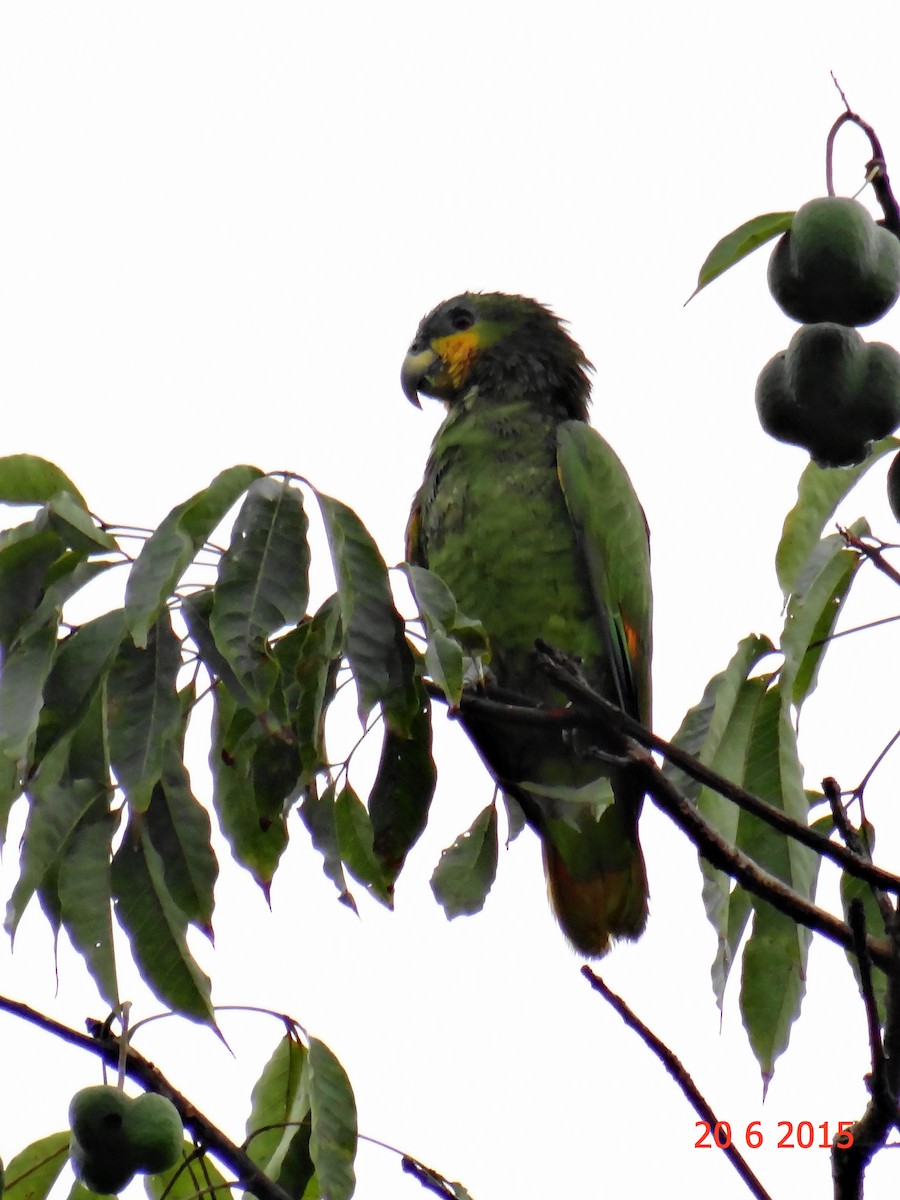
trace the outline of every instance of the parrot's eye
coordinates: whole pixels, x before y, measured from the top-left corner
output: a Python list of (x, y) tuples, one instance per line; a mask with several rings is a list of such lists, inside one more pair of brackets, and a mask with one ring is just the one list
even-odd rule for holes
[(461, 307), (456, 307), (450, 311), (448, 315), (450, 323), (454, 330), (460, 332), (467, 330), (474, 324), (474, 316), (468, 309)]

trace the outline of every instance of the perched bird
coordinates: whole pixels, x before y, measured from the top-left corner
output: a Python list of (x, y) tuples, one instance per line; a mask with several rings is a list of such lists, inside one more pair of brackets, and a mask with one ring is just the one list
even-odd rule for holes
[[(648, 534), (643, 512), (621, 461), (588, 422), (589, 362), (552, 312), (532, 299), (496, 293), (466, 293), (443, 303), (423, 319), (404, 361), (401, 378), (405, 395), (418, 406), (420, 393), (443, 401), (448, 413), (433, 442), (408, 527), (407, 559), (436, 573), (448, 584), (463, 612), (482, 621), (492, 650), (486, 683), (558, 710), (568, 701), (541, 669), (534, 647), (538, 637), (578, 661), (590, 685), (647, 725), (650, 720), (651, 598)], [(465, 718), (466, 730), (501, 785), (514, 783), (527, 819), (541, 838), (551, 904), (564, 932), (576, 950), (593, 957), (606, 953), (611, 938), (638, 938), (647, 919), (647, 880), (636, 827), (644, 794), (627, 770), (604, 761), (584, 736), (477, 716)]]

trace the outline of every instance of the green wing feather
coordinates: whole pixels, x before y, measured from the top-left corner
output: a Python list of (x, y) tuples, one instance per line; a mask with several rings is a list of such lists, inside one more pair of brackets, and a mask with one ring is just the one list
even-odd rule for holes
[(584, 560), (597, 607), (597, 613), (621, 707), (649, 726), (651, 713), (652, 597), (648, 530), (645, 515), (624, 466), (607, 442), (590, 426), (580, 421), (566, 421), (559, 425), (557, 439), (557, 465), (560, 482)]

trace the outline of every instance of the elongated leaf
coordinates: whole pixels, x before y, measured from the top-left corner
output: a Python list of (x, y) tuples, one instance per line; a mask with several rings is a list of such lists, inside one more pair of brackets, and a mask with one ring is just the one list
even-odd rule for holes
[(388, 725), (400, 734), (408, 733), (416, 719), (417, 705), (413, 657), (406, 640), (403, 624), (394, 606), (384, 562), (371, 536), (353, 511), (338, 500), (317, 493), (331, 552), (340, 599), (346, 650), (353, 672), (359, 699), (358, 710), (363, 725), (376, 704), (382, 704)]
[(308, 1052), (295, 1036), (287, 1035), (279, 1043), (253, 1088), (251, 1095), (251, 1111), (246, 1124), (247, 1150), (250, 1156), (272, 1180), (276, 1181), (292, 1195), (301, 1196), (314, 1171), (309, 1149), (309, 1141), (311, 1133)]
[(315, 1166), (322, 1194), (332, 1200), (351, 1200), (355, 1187), (354, 1164), (357, 1142), (356, 1105), (352, 1090), (345, 1071), (330, 1049), (318, 1039), (311, 1038), (309, 1050), (309, 1093), (311, 1109), (310, 1153)]
[(218, 688), (214, 694), (215, 713), (210, 758), (214, 787), (213, 800), (222, 833), (228, 842), (233, 856), (238, 863), (249, 871), (267, 896), (272, 879), (288, 840), (286, 824), (283, 818), (262, 821), (257, 803), (253, 770), (255, 753), (266, 753), (266, 747), (271, 745), (252, 712), (238, 707), (227, 688)]
[(68, 1159), (70, 1133), (68, 1129), (39, 1139), (14, 1156), (6, 1167), (3, 1200), (45, 1200), (60, 1174)]
[[(740, 642), (734, 655), (726, 668), (710, 680), (698, 705), (689, 710), (673, 739), (673, 744), (695, 757), (708, 766), (713, 764), (719, 751), (719, 747), (729, 728), (735, 705), (749, 673), (767, 654), (774, 653), (774, 647), (769, 638), (751, 635)], [(664, 774), (685, 795), (696, 802), (702, 786), (666, 761), (663, 768)]]
[(49, 872), (57, 867), (69, 838), (88, 812), (100, 805), (105, 812), (108, 794), (94, 780), (71, 778), (68, 774), (68, 746), (62, 745), (44, 763), (29, 784), (30, 807), (22, 842), (20, 874), (6, 909), (5, 927), (13, 936), (26, 906)]
[(110, 814), (102, 814), (97, 818), (84, 820), (75, 828), (66, 845), (59, 867), (57, 886), (60, 909), (60, 919), (75, 948), (82, 956), (101, 995), (111, 1009), (116, 1009), (119, 1003), (111, 913), (111, 840), (118, 821)]
[(40, 600), (30, 616), (21, 625), (17, 633), (18, 639), (23, 639), (58, 615), (68, 600), (96, 577), (117, 565), (115, 561), (108, 559), (84, 559), (82, 555), (72, 550), (63, 554), (52, 563), (46, 574)]
[[(861, 561), (859, 555), (847, 549), (843, 538), (836, 534), (820, 541), (809, 557), (788, 604), (781, 645), (785, 659), (780, 678), (781, 689), (799, 707), (816, 686), (819, 668), (842, 607)], [(858, 537), (869, 533), (868, 524), (863, 519), (850, 528)]]
[(267, 700), (279, 672), (267, 654), (266, 641), (269, 635), (300, 620), (307, 606), (309, 552), (306, 537), (308, 524), (299, 488), (267, 477), (258, 480), (251, 486), (234, 527), (230, 547), (221, 560), (209, 625), (217, 646), (246, 690), (262, 705)]
[(431, 708), (427, 696), (421, 692), (419, 712), (411, 728), (411, 738), (401, 737), (389, 727), (385, 728), (380, 762), (369, 797), (368, 806), (373, 832), (373, 849), (383, 867), (388, 887), (392, 885), (398, 876), (409, 850), (424, 830), (435, 785), (436, 774), (431, 752)]
[(485, 661), (489, 660), (490, 652), (488, 639), (481, 622), (461, 613), (454, 596), (447, 585), (438, 575), (418, 565), (403, 563), (401, 568), (408, 580), (421, 615), (430, 628), (441, 629), (460, 643), (468, 655), (482, 657)]
[(6, 657), (0, 677), (0, 753), (13, 760), (24, 758), (28, 754), (38, 722), (43, 700), (43, 689), (51, 668), (57, 643), (57, 626), (55, 622), (35, 631), (26, 641), (17, 643)]
[(116, 539), (100, 527), (85, 509), (80, 498), (73, 497), (69, 492), (63, 491), (53, 496), (46, 505), (50, 527), (56, 530), (70, 549), (85, 555), (118, 550)]
[(232, 507), (251, 484), (262, 476), (262, 472), (254, 466), (237, 465), (220, 472), (207, 487), (177, 506), (167, 515), (144, 545), (130, 572), (126, 588), (125, 603), (129, 631), (137, 646), (145, 646), (150, 627), (156, 620), (187, 567)]
[(160, 779), (168, 748), (179, 740), (181, 710), (176, 690), (177, 677), (181, 662), (180, 644), (172, 628), (169, 616), (165, 614), (158, 619), (151, 632), (145, 650), (124, 641), (108, 677), (108, 713), (110, 756), (118, 779), (133, 810), (142, 812), (149, 805), (153, 790)]
[(340, 901), (356, 912), (356, 903), (348, 888), (342, 862), (335, 817), (335, 790), (333, 784), (329, 784), (320, 792), (314, 785), (308, 789), (299, 809), (301, 817), (311, 836), (313, 844), (322, 856), (324, 874), (335, 886)]
[(393, 906), (392, 893), (384, 874), (383, 868), (374, 851), (374, 833), (368, 812), (351, 787), (347, 784), (337, 796), (334, 805), (334, 822), (337, 839), (338, 853), (352, 875), (377, 899), (389, 908)]
[(209, 814), (192, 793), (189, 777), (180, 754), (174, 746), (170, 746), (159, 783), (155, 786), (145, 818), (147, 832), (162, 862), (166, 884), (174, 900), (192, 923), (211, 937), (215, 884), (218, 874), (218, 864), (210, 842), (211, 826)]
[[(775, 1060), (786, 1048), (804, 996), (810, 932), (764, 902), (753, 897), (754, 916), (752, 932), (744, 953), (741, 994), (742, 1018), (767, 1087), (773, 1073)], [(807, 820), (808, 809), (794, 731), (790, 718), (790, 706), (777, 686), (770, 689), (758, 709), (749, 749), (746, 779), (747, 788), (804, 824)], [(814, 897), (819, 860), (814, 852), (747, 813), (742, 813), (739, 847), (807, 900)]]
[(86, 503), (77, 488), (59, 467), (45, 459), (29, 454), (15, 454), (0, 458), (0, 503), (13, 504), (42, 504), (61, 492), (67, 492), (86, 509)]
[[(711, 978), (717, 1005), (722, 1009), (725, 988), (750, 912), (749, 898), (726, 874), (701, 859), (703, 879), (703, 901), (707, 915), (718, 936), (717, 950), (711, 969)], [(718, 773), (740, 785), (745, 783), (751, 738), (759, 707), (765, 697), (766, 685), (762, 679), (744, 679), (729, 702), (729, 720), (720, 737), (711, 765)], [(712, 788), (702, 787), (695, 799), (700, 812), (731, 845), (738, 845), (741, 811)]]
[(43, 692), (44, 702), (37, 734), (38, 754), (44, 755), (58, 739), (77, 725), (90, 705), (114, 661), (125, 632), (125, 613), (118, 607), (111, 612), (106, 612), (81, 626), (59, 643), (54, 663)]
[(443, 851), (431, 880), (432, 890), (448, 919), (481, 911), (496, 874), (498, 855), (497, 817), (496, 807), (492, 803), (482, 811), (468, 830), (457, 838), (453, 845)]
[(876, 443), (866, 460), (857, 466), (834, 468), (821, 468), (811, 461), (800, 476), (797, 501), (785, 520), (782, 534), (776, 554), (776, 568), (779, 582), (786, 597), (794, 590), (810, 555), (816, 547), (825, 526), (841, 501), (869, 469), (884, 456), (900, 447), (900, 439), (889, 437)]
[(133, 956), (144, 980), (158, 998), (175, 1011), (191, 1019), (215, 1025), (210, 999), (210, 982), (192, 957), (186, 940), (187, 918), (175, 902), (166, 885), (163, 865), (158, 854), (143, 831), (141, 823), (132, 821), (112, 864), (112, 887), (117, 918), (128, 936)]
[(251, 708), (251, 698), (216, 645), (209, 625), (214, 599), (214, 588), (201, 590), (182, 600), (181, 611), (191, 637), (196, 646), (201, 660), (212, 678), (220, 680), (227, 688), (236, 701), (246, 708)]
[(274, 652), (282, 672), (286, 717), (295, 732), (302, 770), (302, 781), (308, 785), (327, 764), (325, 742), (325, 714), (336, 692), (336, 679), (341, 660), (340, 608), (337, 596), (333, 595), (326, 600), (316, 614), (276, 644)]
[(775, 212), (760, 215), (744, 223), (721, 239), (714, 247), (704, 262), (699, 272), (697, 285), (689, 300), (716, 278), (761, 246), (790, 229), (794, 212)]
[(9, 646), (23, 623), (32, 617), (40, 602), (47, 585), (52, 566), (65, 552), (65, 545), (56, 532), (49, 528), (46, 510), (42, 510), (31, 522), (0, 534), (0, 646)]
[(0, 851), (2, 851), (6, 839), (9, 816), (13, 805), (22, 793), (22, 779), (16, 763), (0, 755)]

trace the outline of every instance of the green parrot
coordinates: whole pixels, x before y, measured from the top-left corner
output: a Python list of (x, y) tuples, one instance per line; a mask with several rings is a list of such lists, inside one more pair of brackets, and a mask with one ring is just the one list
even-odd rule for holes
[[(538, 638), (580, 661), (585, 678), (598, 692), (650, 727), (651, 597), (647, 523), (626, 471), (612, 449), (588, 423), (590, 363), (553, 313), (532, 299), (498, 293), (466, 293), (443, 303), (422, 320), (402, 367), (404, 393), (418, 407), (420, 393), (443, 401), (448, 413), (434, 439), (421, 486), (414, 501), (407, 536), (407, 559), (438, 574), (450, 588), (464, 613), (481, 620), (491, 645), (486, 684), (560, 710), (568, 701), (539, 667), (534, 644)], [(647, 879), (636, 827), (644, 793), (627, 770), (610, 764), (584, 736), (480, 716), (464, 718), (467, 732), (500, 785), (514, 783), (527, 820), (541, 838), (551, 906), (565, 935), (577, 950), (594, 958), (606, 953), (612, 938), (638, 938), (647, 919)]]

